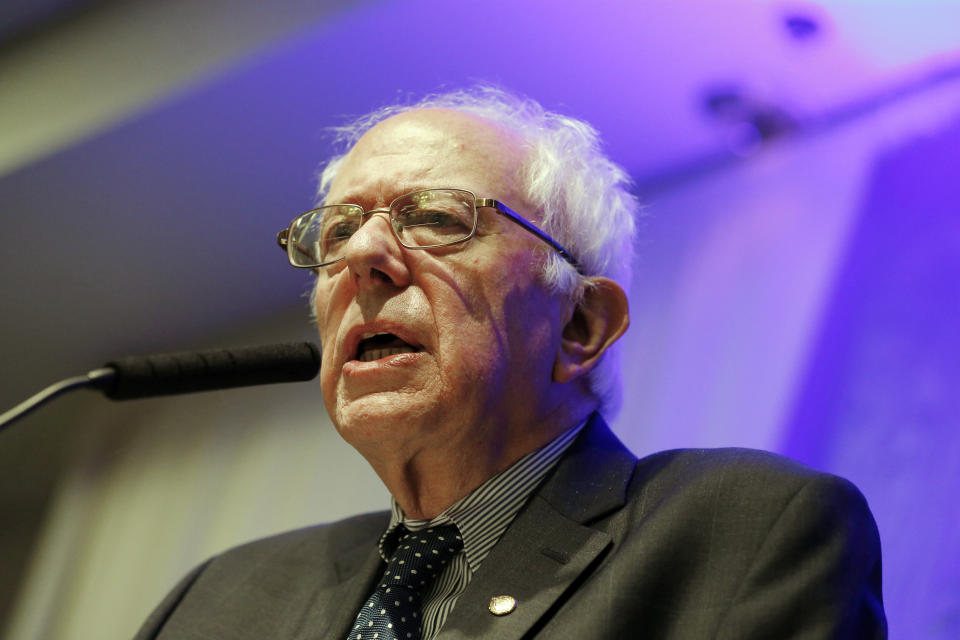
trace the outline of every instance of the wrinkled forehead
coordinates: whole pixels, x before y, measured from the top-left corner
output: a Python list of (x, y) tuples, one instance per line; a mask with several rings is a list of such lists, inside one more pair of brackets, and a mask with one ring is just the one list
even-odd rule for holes
[(495, 123), (473, 115), (443, 109), (424, 109), (399, 114), (380, 122), (364, 135), (349, 152), (333, 181), (327, 198), (327, 202), (355, 202), (368, 207), (388, 204), (393, 198), (417, 189), (437, 187), (452, 187), (468, 189), (480, 197), (498, 198), (522, 206), (517, 200), (522, 197), (519, 179), (528, 151), (520, 136)]

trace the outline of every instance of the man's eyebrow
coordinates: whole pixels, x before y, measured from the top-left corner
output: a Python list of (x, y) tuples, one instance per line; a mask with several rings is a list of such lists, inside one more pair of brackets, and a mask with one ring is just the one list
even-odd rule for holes
[(377, 198), (369, 198), (366, 192), (350, 192), (337, 200), (333, 200), (329, 198), (324, 198), (324, 204), (358, 204), (367, 209), (366, 203), (375, 202), (383, 202), (384, 207), (388, 206), (392, 201), (401, 196), (417, 191), (436, 188), (457, 188), (451, 185), (447, 185), (425, 184), (421, 183), (411, 184), (404, 184), (399, 187), (393, 186), (388, 188), (382, 187), (375, 190)]

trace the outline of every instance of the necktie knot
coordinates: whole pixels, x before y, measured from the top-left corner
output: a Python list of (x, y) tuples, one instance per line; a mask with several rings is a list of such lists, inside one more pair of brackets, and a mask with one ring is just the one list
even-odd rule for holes
[(421, 601), (423, 596), (456, 553), (463, 548), (463, 541), (455, 525), (449, 524), (416, 531), (409, 531), (401, 526), (396, 547), (388, 562), (386, 570), (373, 593), (361, 609), (351, 632), (348, 636), (349, 640), (419, 640), (421, 636)]
[(405, 587), (421, 595), (432, 583), (450, 560), (463, 546), (462, 539), (455, 525), (450, 524), (413, 532), (407, 531), (400, 536), (395, 550), (389, 561), (384, 577), (381, 583), (381, 587), (400, 586)]

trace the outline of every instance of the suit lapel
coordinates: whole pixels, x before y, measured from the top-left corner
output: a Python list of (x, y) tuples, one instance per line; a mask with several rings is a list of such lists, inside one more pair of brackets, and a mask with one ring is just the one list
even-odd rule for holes
[[(615, 437), (600, 417), (595, 414), (553, 472), (518, 515), (480, 568), (446, 620), (438, 639), (485, 638), (511, 640), (520, 638), (533, 629), (591, 565), (597, 562), (612, 542), (608, 534), (589, 525), (598, 519), (623, 506), (626, 491), (636, 460)], [(509, 595), (517, 599), (517, 608), (508, 615), (497, 617), (489, 613), (490, 598), (499, 595)]]
[(312, 640), (319, 638), (329, 638), (335, 640), (346, 637), (363, 601), (372, 591), (383, 570), (383, 564), (376, 546), (366, 541), (334, 561), (334, 567), (338, 580), (334, 586), (325, 589), (312, 598), (308, 611), (308, 618), (294, 637)]

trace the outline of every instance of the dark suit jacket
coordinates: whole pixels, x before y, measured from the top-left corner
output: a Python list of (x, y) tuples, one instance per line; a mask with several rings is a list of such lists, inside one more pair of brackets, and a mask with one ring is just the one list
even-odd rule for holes
[[(880, 587), (880, 548), (876, 527), (862, 495), (851, 483), (768, 453), (740, 449), (667, 451), (636, 461), (596, 414), (490, 553), (449, 616), (438, 637), (510, 640), (535, 637), (556, 639), (703, 638), (884, 638), (886, 634)], [(240, 547), (208, 561), (185, 578), (150, 617), (136, 639), (187, 640), (342, 639), (383, 569), (376, 544), (389, 519), (383, 512), (284, 534)], [(514, 613), (498, 618), (487, 611), (491, 596), (512, 595), (519, 603)]]

